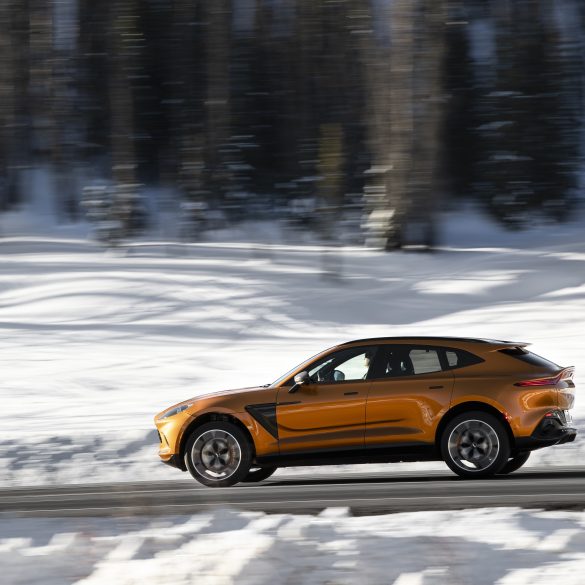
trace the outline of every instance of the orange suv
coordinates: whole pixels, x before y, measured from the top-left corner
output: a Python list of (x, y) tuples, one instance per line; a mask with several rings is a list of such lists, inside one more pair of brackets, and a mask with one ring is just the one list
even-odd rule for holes
[(181, 403), (158, 414), (155, 419), (160, 439), (160, 457), (164, 462), (190, 473), (205, 486), (220, 487), (266, 479), (279, 467), (355, 463), (444, 460), (455, 473), (468, 479), (510, 473), (520, 468), (535, 449), (573, 441), (577, 433), (569, 412), (574, 402), (573, 368), (563, 368), (525, 349), (528, 344), (484, 339), (407, 337), (366, 339), (339, 345), (314, 356), (269, 385), (207, 394)]

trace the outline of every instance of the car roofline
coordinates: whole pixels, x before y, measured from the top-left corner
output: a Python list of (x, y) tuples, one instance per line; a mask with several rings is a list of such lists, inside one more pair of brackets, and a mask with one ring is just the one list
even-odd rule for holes
[(509, 347), (525, 347), (531, 344), (524, 342), (509, 341), (484, 338), (453, 337), (445, 336), (396, 336), (394, 337), (384, 337), (368, 338), (349, 341), (341, 344), (336, 347), (342, 347), (362, 343), (391, 342), (444, 342), (473, 343)]

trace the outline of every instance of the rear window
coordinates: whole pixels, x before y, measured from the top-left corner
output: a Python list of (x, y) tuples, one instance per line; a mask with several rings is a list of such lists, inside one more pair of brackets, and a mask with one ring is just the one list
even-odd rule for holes
[(504, 354), (524, 362), (536, 367), (543, 368), (553, 371), (557, 371), (561, 369), (561, 367), (551, 361), (544, 358), (521, 347), (516, 347), (512, 348), (500, 350), (499, 351)]

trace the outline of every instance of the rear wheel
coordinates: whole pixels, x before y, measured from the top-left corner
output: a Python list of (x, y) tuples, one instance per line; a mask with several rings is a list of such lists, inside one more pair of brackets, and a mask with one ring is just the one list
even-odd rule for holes
[(525, 451), (527, 452), (522, 452), (511, 458), (508, 461), (504, 466), (499, 473), (502, 474), (509, 474), (514, 472), (521, 468), (526, 462), (530, 456), (530, 451)]
[(187, 442), (184, 455), (186, 467), (194, 478), (201, 483), (209, 487), (227, 487), (235, 484), (243, 480), (249, 472), (252, 460), (252, 448), (248, 439), (241, 429), (229, 422), (218, 421), (206, 423), (194, 430)]
[(260, 482), (268, 478), (273, 475), (276, 471), (278, 467), (265, 467), (261, 468), (252, 468), (248, 473), (241, 481), (247, 483)]
[(502, 423), (493, 415), (479, 411), (474, 411), (458, 415), (449, 422), (441, 437), (441, 451), (443, 458), (452, 471), (464, 478), (482, 478), (492, 476), (500, 472), (508, 461), (510, 454), (510, 447), (507, 433)]

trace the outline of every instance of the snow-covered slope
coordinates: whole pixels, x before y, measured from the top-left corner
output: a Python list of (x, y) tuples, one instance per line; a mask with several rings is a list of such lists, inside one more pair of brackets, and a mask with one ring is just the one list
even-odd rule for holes
[[(580, 224), (560, 230), (542, 227), (522, 234), (502, 234), (472, 215), (451, 216), (446, 227), (446, 246), (434, 255), (406, 252), (387, 254), (360, 248), (327, 251), (315, 246), (222, 243), (183, 246), (141, 243), (130, 247), (126, 254), (105, 253), (84, 240), (16, 237), (0, 239), (0, 353), (1, 367), (0, 452), (2, 484), (18, 484), (180, 478), (181, 474), (158, 463), (152, 417), (161, 409), (201, 392), (270, 382), (307, 357), (340, 341), (379, 335), (453, 335), (519, 339), (532, 342), (534, 350), (563, 365), (575, 365), (578, 392), (585, 380), (582, 356), (585, 352), (585, 240)], [(575, 464), (584, 450), (581, 438), (576, 443), (539, 452), (530, 462)], [(585, 401), (578, 399), (575, 413), (579, 425), (585, 420)]]

